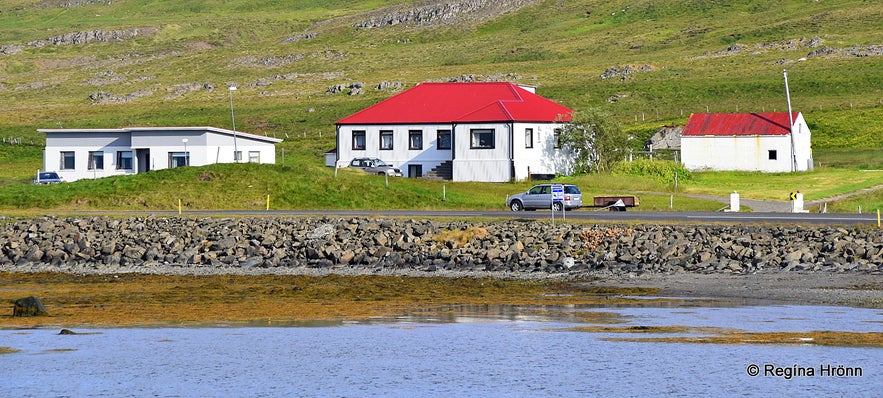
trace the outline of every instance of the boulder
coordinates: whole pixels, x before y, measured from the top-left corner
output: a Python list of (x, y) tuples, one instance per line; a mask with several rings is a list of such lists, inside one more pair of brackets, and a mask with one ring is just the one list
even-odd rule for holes
[(41, 300), (37, 297), (33, 296), (19, 299), (14, 301), (13, 317), (47, 316), (48, 314)]

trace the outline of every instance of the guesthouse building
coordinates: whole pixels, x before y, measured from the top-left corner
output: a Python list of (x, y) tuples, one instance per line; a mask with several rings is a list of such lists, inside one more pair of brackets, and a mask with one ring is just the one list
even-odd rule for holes
[(572, 119), (572, 110), (536, 94), (534, 88), (507, 82), (483, 82), (477, 83), (448, 82), (444, 83), (423, 83), (342, 119), (336, 123), (337, 165), (344, 166), (357, 157), (378, 158), (402, 170), (406, 177), (419, 177), (429, 174), (455, 181), (501, 182), (571, 173), (571, 159), (557, 144), (557, 135), (561, 128)]
[(56, 171), (63, 180), (68, 182), (84, 179), (136, 174), (148, 171), (186, 166), (201, 166), (218, 163), (249, 162), (275, 164), (275, 146), (281, 139), (211, 127), (127, 127), (114, 129), (41, 129), (37, 131), (46, 134), (46, 146), (44, 152), (43, 171)]

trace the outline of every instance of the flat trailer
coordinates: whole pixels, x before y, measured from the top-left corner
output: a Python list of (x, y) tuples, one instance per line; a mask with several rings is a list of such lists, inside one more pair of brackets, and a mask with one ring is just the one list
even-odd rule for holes
[(616, 195), (612, 196), (595, 196), (593, 199), (593, 207), (604, 207), (609, 208), (610, 211), (626, 211), (626, 207), (637, 207), (639, 204), (639, 197), (632, 195)]

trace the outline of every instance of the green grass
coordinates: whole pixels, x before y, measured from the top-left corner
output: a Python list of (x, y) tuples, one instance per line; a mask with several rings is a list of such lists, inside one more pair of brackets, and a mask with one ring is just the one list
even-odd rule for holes
[[(506, 196), (531, 184), (447, 184), (448, 201), (438, 203), (442, 184), (396, 180), (388, 189), (380, 180), (341, 173), (335, 180), (332, 171), (321, 166), (323, 152), (334, 147), (334, 121), (395, 94), (371, 88), (381, 81), (401, 82), (406, 88), (423, 81), (442, 81), (462, 75), (475, 75), (479, 81), (493, 75), (535, 86), (539, 94), (577, 110), (600, 106), (633, 135), (636, 151), (659, 126), (684, 124), (691, 113), (785, 111), (782, 70), (787, 67), (794, 111), (803, 113), (812, 131), (818, 171), (793, 175), (705, 174), (678, 187), (648, 178), (599, 175), (572, 178), (594, 194), (647, 192), (641, 208), (668, 208), (669, 194), (702, 193), (725, 195), (736, 189), (746, 198), (777, 199), (798, 188), (811, 200), (879, 183), (879, 178), (856, 173), (856, 169), (883, 169), (883, 56), (807, 56), (811, 48), (787, 48), (767, 44), (818, 36), (828, 48), (841, 49), (883, 44), (883, 3), (870, 1), (836, 0), (821, 2), (785, 0), (773, 4), (743, 0), (728, 2), (656, 0), (593, 2), (547, 0), (491, 19), (428, 28), (405, 25), (358, 30), (352, 26), (380, 8), (417, 3), (400, 0), (257, 2), (243, 0), (184, 2), (157, 0), (61, 7), (21, 0), (9, 0), (0, 9), (1, 45), (22, 45), (20, 53), (0, 55), (0, 137), (20, 138), (29, 146), (0, 145), (0, 208), (77, 208), (175, 208), (178, 196), (193, 208), (262, 208), (267, 194), (279, 208), (384, 206), (407, 208), (486, 208), (501, 204)], [(158, 172), (143, 176), (65, 184), (58, 187), (31, 187), (27, 183), (42, 163), (40, 128), (97, 128), (202, 125), (230, 128), (228, 85), (238, 85), (234, 98), (237, 129), (286, 139), (278, 145), (279, 165), (258, 171), (220, 166), (207, 169), (222, 176), (215, 181), (200, 182), (196, 170)], [(26, 43), (72, 32), (155, 28), (156, 33), (118, 42), (32, 47)], [(625, 65), (651, 65), (654, 71), (634, 74), (624, 80), (599, 78), (608, 67)], [(363, 95), (325, 94), (328, 86), (363, 81), (367, 87)], [(122, 104), (94, 104), (88, 97), (98, 92), (123, 97), (137, 92), (143, 95)], [(294, 62), (269, 65), (248, 61), (299, 55)], [(186, 84), (214, 86), (175, 95), (176, 87)], [(284, 43), (285, 38), (313, 32), (316, 38)], [(717, 204), (675, 200), (697, 210)], [(721, 53), (735, 43), (744, 50)], [(626, 95), (614, 102), (606, 102), (613, 95)]]

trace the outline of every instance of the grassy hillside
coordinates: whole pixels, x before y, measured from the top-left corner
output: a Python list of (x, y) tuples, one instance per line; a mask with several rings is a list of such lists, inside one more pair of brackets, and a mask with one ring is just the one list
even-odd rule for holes
[[(333, 147), (334, 121), (423, 81), (445, 81), (453, 79), (506, 80), (538, 86), (538, 93), (577, 110), (601, 106), (637, 136), (636, 147), (658, 127), (684, 123), (692, 112), (785, 111), (782, 70), (787, 68), (794, 111), (803, 112), (813, 132), (815, 158), (825, 166), (883, 169), (883, 29), (883, 2), (869, 1), (610, 1), (522, 0), (503, 10), (490, 6), (459, 14), (433, 2), (385, 1), (217, 1), (123, 0), (113, 1), (9, 0), (0, 5), (0, 138), (21, 140), (19, 145), (0, 144), (0, 195), (14, 195), (41, 164), (42, 137), (37, 128), (205, 125), (230, 128), (229, 85), (237, 85), (234, 100), (237, 129), (286, 139), (279, 149), (279, 179), (308, 170), (323, 179), (322, 152)], [(362, 94), (327, 93), (330, 86), (364, 83)], [(422, 21), (406, 20), (416, 12), (435, 16)], [(399, 84), (400, 89), (377, 89), (381, 81)], [(361, 26), (398, 19), (395, 25)], [(305, 178), (291, 183), (309, 184), (315, 181)], [(81, 183), (82, 189), (106, 182)]]

